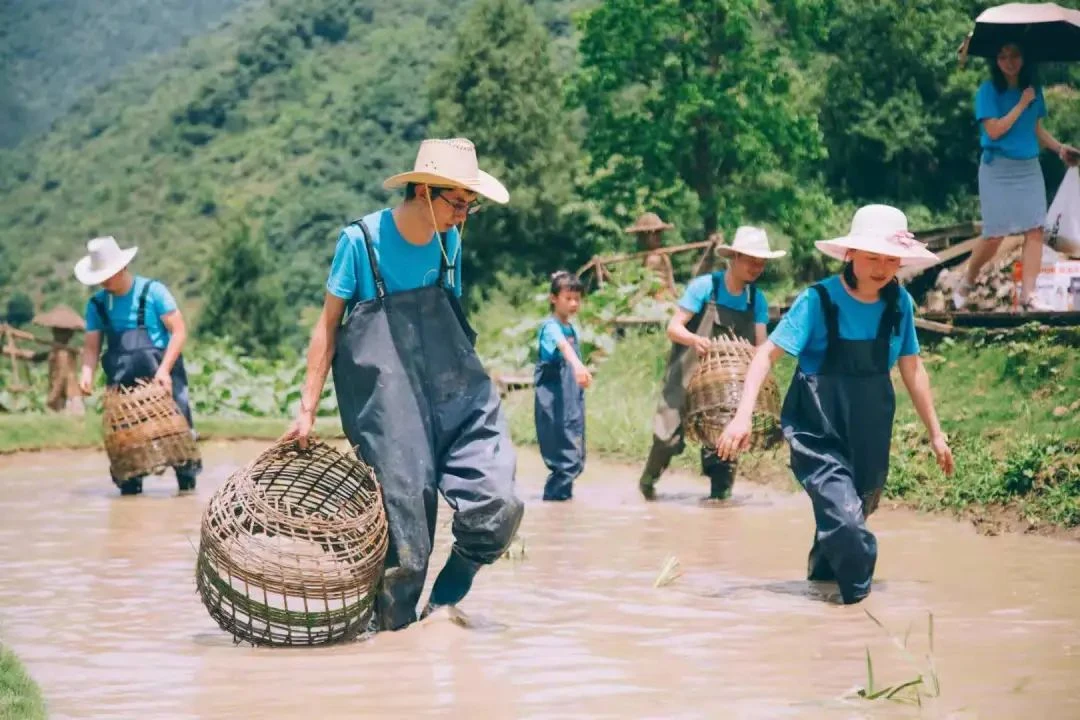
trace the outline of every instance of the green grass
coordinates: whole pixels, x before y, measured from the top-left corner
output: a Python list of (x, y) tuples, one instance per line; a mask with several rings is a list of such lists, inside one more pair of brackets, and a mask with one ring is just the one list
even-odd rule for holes
[[(71, 449), (100, 447), (102, 443), (101, 416), (89, 413), (82, 418), (47, 414), (24, 414), (0, 415), (0, 453), (34, 450)], [(290, 418), (230, 417), (196, 417), (195, 421), (202, 440), (234, 440), (245, 439), (274, 440), (286, 431)], [(343, 435), (338, 417), (319, 417), (314, 432), (325, 438), (339, 438)]]
[(0, 720), (34, 720), (46, 718), (46, 708), (41, 692), (37, 685), (30, 677), (14, 653), (0, 643)]
[[(1070, 528), (1080, 525), (1080, 361), (1076, 358), (1080, 335), (1030, 329), (1009, 335), (981, 335), (924, 348), (923, 356), (930, 373), (936, 407), (956, 460), (956, 473), (949, 479), (937, 468), (923, 429), (898, 374), (893, 374), (898, 395), (890, 476), (885, 495), (926, 511), (961, 512), (974, 509), (1003, 509), (1017, 512), (1031, 524)], [(586, 436), (589, 454), (642, 463), (651, 443), (651, 421), (670, 343), (659, 332), (633, 334), (621, 341), (615, 354), (600, 366), (586, 395)], [(514, 441), (523, 444), (536, 444), (531, 392), (511, 392), (506, 404)], [(743, 477), (778, 473), (787, 465), (786, 446), (759, 459), (746, 455), (740, 464)], [(795, 363), (786, 357), (773, 369), (782, 391), (786, 392)], [(691, 444), (672, 466), (693, 469), (698, 465), (698, 449)]]

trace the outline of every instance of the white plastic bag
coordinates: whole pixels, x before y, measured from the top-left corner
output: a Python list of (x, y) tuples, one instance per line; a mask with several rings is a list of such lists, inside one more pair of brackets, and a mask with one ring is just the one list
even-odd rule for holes
[(1072, 167), (1067, 170), (1050, 207), (1044, 224), (1046, 241), (1054, 250), (1072, 257), (1080, 257), (1080, 169)]

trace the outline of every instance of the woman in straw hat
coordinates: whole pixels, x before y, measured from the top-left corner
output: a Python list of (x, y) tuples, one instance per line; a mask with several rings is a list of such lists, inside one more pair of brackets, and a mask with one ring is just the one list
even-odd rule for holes
[[(658, 250), (663, 245), (662, 234), (665, 230), (673, 229), (674, 225), (663, 221), (655, 212), (645, 212), (633, 224), (624, 229), (628, 233), (637, 235), (639, 246), (650, 251)], [(644, 266), (655, 274), (661, 282), (661, 289), (657, 296), (664, 298), (673, 298), (676, 294), (673, 267), (669, 254), (650, 252), (643, 260)]]
[(298, 417), (284, 437), (305, 446), (315, 420), (315, 411), (331, 363), (342, 426), (361, 459), (375, 469), (385, 497), (390, 544), (374, 617), (378, 629), (399, 629), (415, 621), (434, 537), (438, 490), (454, 511), (452, 553), (434, 583), (424, 615), (442, 605), (456, 605), (466, 594), (479, 567), (494, 562), (509, 545), (523, 515), (523, 505), (515, 495), (515, 455), (496, 389), (472, 348), (475, 337), (461, 310), (461, 239), (465, 221), (480, 196), (504, 205), (509, 193), (495, 178), (479, 169), (473, 144), (465, 138), (423, 140), (412, 170), (386, 179), (384, 188), (405, 188), (404, 202), (352, 222), (340, 234), (330, 272), (321, 316), (313, 329)]
[[(638, 485), (645, 499), (652, 500), (655, 495), (655, 485), (673, 457), (685, 449), (683, 418), (687, 387), (697, 367), (698, 357), (708, 350), (711, 339), (726, 331), (757, 345), (765, 341), (768, 316), (768, 303), (764, 293), (753, 284), (764, 270), (766, 261), (784, 256), (786, 252), (771, 250), (764, 230), (746, 226), (738, 228), (732, 246), (719, 246), (716, 253), (729, 258), (729, 269), (699, 276), (689, 283), (667, 328), (672, 346), (653, 423), (653, 443)], [(735, 461), (720, 460), (710, 446), (701, 449), (702, 472), (710, 478), (710, 500), (721, 500), (729, 498), (735, 475)]]
[[(112, 236), (93, 239), (87, 243), (88, 254), (75, 265), (75, 277), (86, 286), (102, 286), (87, 302), (85, 314), (86, 330), (79, 387), (85, 395), (90, 393), (104, 335), (107, 341), (106, 351), (101, 361), (108, 385), (129, 385), (140, 379), (152, 379), (170, 389), (178, 408), (193, 429), (186, 373), (181, 352), (188, 336), (184, 319), (171, 293), (161, 282), (133, 274), (128, 267), (138, 251), (137, 247), (121, 249)], [(202, 462), (194, 461), (174, 467), (180, 492), (193, 491)], [(113, 479), (125, 496), (142, 492), (142, 477), (120, 482)]]
[(791, 449), (791, 468), (812, 500), (817, 529), (809, 557), (808, 580), (836, 580), (844, 604), (856, 603), (868, 596), (877, 555), (876, 537), (866, 528), (866, 517), (874, 511), (887, 477), (895, 398), (889, 370), (897, 363), (913, 403), (929, 434), (930, 444), (943, 471), (951, 475), (954, 461), (934, 409), (929, 378), (922, 363), (914, 327), (914, 302), (894, 277), (901, 266), (935, 263), (937, 257), (912, 238), (903, 212), (887, 205), (868, 205), (856, 211), (848, 236), (815, 243), (820, 252), (844, 262), (843, 271), (803, 291), (755, 356), (748, 371), (740, 406), (717, 442), (718, 456), (733, 460), (749, 441), (752, 414), (760, 387), (776, 359), (785, 351), (798, 358), (798, 366), (783, 405), (781, 424)]

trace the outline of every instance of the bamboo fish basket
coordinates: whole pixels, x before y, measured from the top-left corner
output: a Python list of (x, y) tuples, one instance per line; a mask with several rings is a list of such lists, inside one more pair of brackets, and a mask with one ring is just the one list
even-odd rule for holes
[(104, 443), (110, 462), (110, 471), (113, 477), (121, 482), (137, 477), (161, 473), (167, 468), (199, 461), (200, 454), (190, 427), (176, 405), (170, 390), (153, 381), (140, 380), (129, 386), (111, 386), (106, 389), (103, 400), (103, 419)]
[(388, 531), (381, 490), (372, 468), (314, 438), (304, 450), (292, 441), (277, 443), (232, 476), (215, 492), (204, 513), (196, 569), (196, 587), (211, 617), (238, 642), (269, 646), (324, 645), (354, 639), (368, 628), (388, 546)]
[[(685, 418), (685, 435), (692, 441), (704, 445), (714, 445), (735, 412), (741, 399), (746, 374), (756, 348), (743, 338), (727, 334), (713, 339), (709, 351), (699, 360), (697, 368), (688, 384)], [(751, 449), (766, 449), (782, 441), (780, 421), (781, 399), (777, 382), (770, 371), (759, 393), (753, 417), (751, 440)]]

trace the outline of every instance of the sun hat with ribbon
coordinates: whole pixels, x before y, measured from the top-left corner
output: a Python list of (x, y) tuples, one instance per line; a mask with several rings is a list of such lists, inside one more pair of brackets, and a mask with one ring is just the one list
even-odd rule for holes
[(656, 213), (650, 212), (646, 212), (637, 218), (633, 224), (625, 228), (625, 232), (630, 233), (638, 233), (660, 231), (674, 228), (674, 225), (663, 221)]
[(412, 171), (397, 174), (385, 180), (382, 187), (389, 189), (402, 187), (410, 183), (425, 184), (438, 187), (460, 187), (477, 193), (499, 204), (506, 204), (509, 199), (509, 191), (496, 179), (479, 168), (474, 144), (466, 138), (427, 139), (422, 142), (418, 150)]
[(844, 261), (849, 250), (857, 250), (899, 258), (903, 267), (920, 267), (933, 265), (939, 258), (923, 244), (914, 239), (914, 235), (908, 231), (907, 219), (903, 212), (892, 206), (876, 204), (861, 207), (854, 215), (848, 235), (835, 239), (818, 241), (814, 244), (821, 252), (833, 258)]
[(775, 259), (785, 256), (787, 251), (771, 250), (765, 230), (756, 227), (746, 226), (740, 226), (737, 230), (731, 245), (717, 245), (715, 252), (720, 255), (727, 256), (735, 254), (740, 254), (762, 259)]
[(90, 240), (87, 244), (88, 254), (79, 260), (75, 266), (74, 273), (79, 282), (91, 286), (97, 285), (123, 270), (131, 261), (139, 249), (135, 247), (121, 250), (113, 236), (105, 236)]

